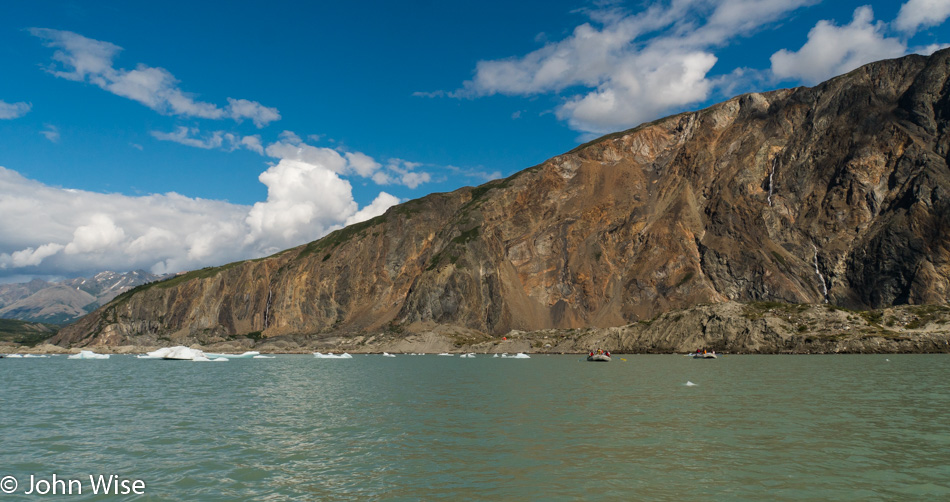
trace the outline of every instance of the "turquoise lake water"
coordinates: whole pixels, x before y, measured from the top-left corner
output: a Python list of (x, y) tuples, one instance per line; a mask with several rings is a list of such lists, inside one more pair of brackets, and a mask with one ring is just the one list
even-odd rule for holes
[[(214, 363), (145, 360), (115, 355), (108, 360), (0, 359), (0, 489), (17, 481), (13, 495), (0, 494), (0, 500), (74, 499), (78, 497), (24, 495), (33, 480), (73, 480), (86, 500), (950, 500), (950, 357), (942, 355), (730, 356), (699, 361), (672, 355), (616, 355), (611, 363), (587, 363), (579, 356), (533, 356), (529, 359), (357, 355), (346, 361), (292, 355)], [(143, 481), (144, 495), (92, 495), (89, 475)]]

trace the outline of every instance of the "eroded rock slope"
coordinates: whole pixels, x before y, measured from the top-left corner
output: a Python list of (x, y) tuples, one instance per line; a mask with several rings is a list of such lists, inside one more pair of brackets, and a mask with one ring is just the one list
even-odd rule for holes
[(680, 114), (604, 137), (502, 180), (410, 201), (373, 220), (345, 228), (318, 241), (266, 258), (198, 271), (136, 289), (61, 331), (55, 340), (62, 344), (109, 344), (219, 340), (241, 335), (256, 337), (314, 333), (398, 332), (420, 321), (463, 327), (489, 333), (536, 329), (621, 326), (674, 309), (705, 303), (764, 300), (791, 303), (827, 303), (860, 309), (902, 304), (946, 304), (950, 285), (950, 171), (947, 160), (950, 143), (950, 50), (929, 57), (913, 56), (871, 64), (817, 86), (743, 95), (700, 111)]

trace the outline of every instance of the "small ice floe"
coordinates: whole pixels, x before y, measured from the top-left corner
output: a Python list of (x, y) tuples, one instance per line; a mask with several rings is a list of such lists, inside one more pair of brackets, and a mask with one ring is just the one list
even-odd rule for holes
[(475, 357), (475, 353), (467, 353), (460, 355), (460, 358), (473, 358)]
[(690, 381), (687, 381), (684, 385), (688, 387), (696, 386), (699, 385)]
[(523, 353), (517, 353), (516, 355), (510, 356), (506, 353), (502, 354), (503, 359), (504, 358), (525, 359), (531, 358), (527, 354)]
[(256, 351), (247, 351), (241, 354), (215, 353), (206, 353), (206, 356), (213, 359), (220, 358), (232, 359), (245, 358), (252, 358), (261, 354)]
[(315, 358), (328, 359), (351, 359), (352, 357), (349, 353), (345, 353), (339, 355), (336, 355), (332, 353), (325, 354), (318, 352), (313, 353)]
[(442, 356), (453, 357), (453, 354), (443, 352), (443, 353), (438, 354), (438, 356)]
[(396, 356), (387, 352), (383, 352), (382, 355), (384, 357), (396, 357)]
[(497, 353), (493, 355), (493, 358), (498, 358), (499, 356)]
[(200, 356), (200, 355), (191, 360), (198, 362), (229, 362), (229, 358), (221, 357), (210, 358), (206, 356)]
[(275, 356), (259, 355), (255, 355), (254, 354), (253, 359), (273, 359), (277, 358)]
[(108, 354), (99, 354), (89, 350), (83, 350), (79, 353), (68, 356), (68, 359), (81, 359), (85, 360), (98, 359), (109, 359), (110, 355)]
[(44, 355), (30, 354), (26, 354), (22, 356), (25, 358), (47, 358), (50, 356)]
[(20, 354), (9, 354), (5, 355), (5, 358), (23, 358), (24, 356)]

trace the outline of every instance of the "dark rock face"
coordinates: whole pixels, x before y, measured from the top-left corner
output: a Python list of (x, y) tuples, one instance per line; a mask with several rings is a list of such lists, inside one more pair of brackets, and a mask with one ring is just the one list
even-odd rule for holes
[(874, 308), (903, 303), (946, 304), (950, 285), (950, 170), (946, 159), (950, 151), (950, 50), (929, 57), (913, 56), (872, 64), (814, 87), (744, 95), (700, 111), (682, 114), (607, 136), (503, 180), (419, 199), (390, 209), (386, 214), (269, 258), (204, 270), (128, 293), (58, 334), (58, 343), (109, 343), (190, 338), (200, 341), (258, 332), (265, 337), (290, 334), (400, 330), (420, 321), (450, 324), (491, 333), (533, 329), (618, 326), (700, 303), (767, 300), (794, 303), (831, 303), (852, 308)]

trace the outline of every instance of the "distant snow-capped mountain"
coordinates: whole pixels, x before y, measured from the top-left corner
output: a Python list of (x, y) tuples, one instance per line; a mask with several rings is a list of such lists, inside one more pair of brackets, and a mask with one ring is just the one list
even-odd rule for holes
[(35, 279), (27, 283), (7, 284), (0, 285), (0, 318), (60, 324), (69, 323), (105, 304), (120, 294), (136, 286), (157, 280), (163, 277), (140, 270), (123, 273), (107, 271), (101, 272), (92, 277), (70, 279), (58, 282), (51, 282)]

